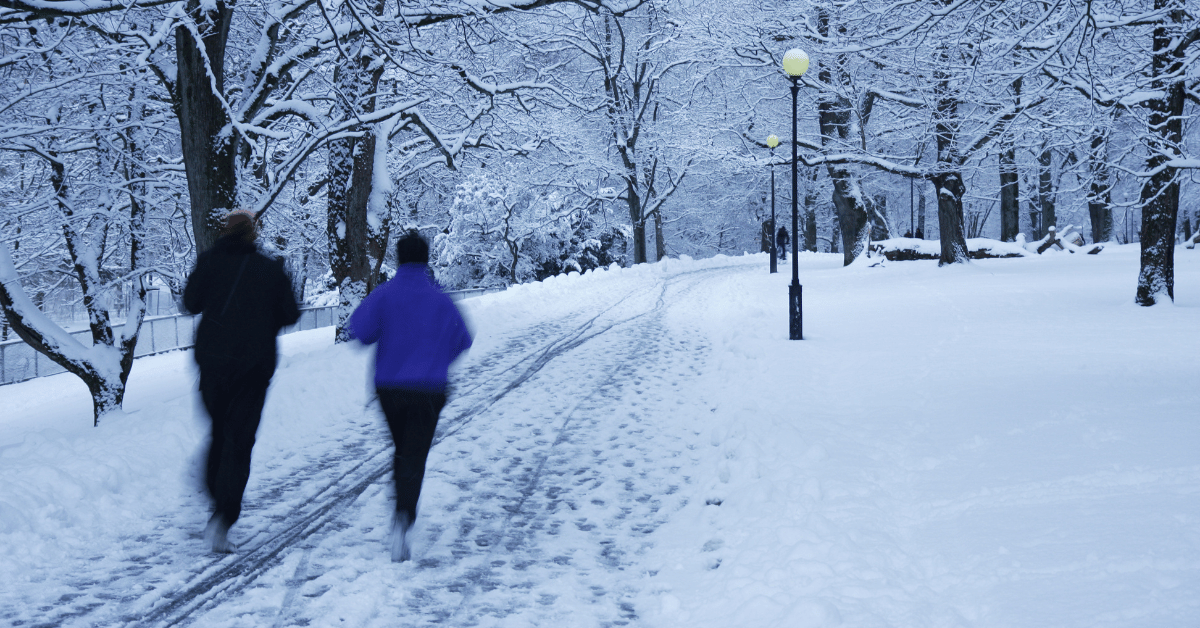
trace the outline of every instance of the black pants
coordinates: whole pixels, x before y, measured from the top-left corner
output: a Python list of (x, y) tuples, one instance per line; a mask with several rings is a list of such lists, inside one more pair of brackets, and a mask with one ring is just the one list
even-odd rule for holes
[(231, 369), (202, 369), (200, 389), (202, 399), (212, 423), (212, 436), (206, 464), (206, 487), (214, 503), (215, 515), (219, 516), (227, 526), (232, 526), (240, 517), (243, 495), (250, 475), (251, 455), (273, 369), (258, 368), (235, 371)]
[(377, 389), (379, 399), (395, 444), (394, 461), (394, 477), (396, 496), (396, 511), (406, 513), (410, 522), (415, 521), (417, 507), (427, 459), (440, 413), (446, 402), (446, 393), (382, 387)]

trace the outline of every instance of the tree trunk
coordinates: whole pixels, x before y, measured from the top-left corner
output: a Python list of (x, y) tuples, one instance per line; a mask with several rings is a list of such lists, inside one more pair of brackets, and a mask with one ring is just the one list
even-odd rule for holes
[(1054, 183), (1052, 175), (1052, 152), (1047, 145), (1038, 156), (1038, 195), (1040, 211), (1040, 225), (1043, 232), (1051, 226), (1057, 226), (1054, 192)]
[(1183, 115), (1185, 99), (1184, 82), (1181, 78), (1184, 51), (1176, 48), (1179, 28), (1184, 19), (1184, 12), (1179, 2), (1172, 0), (1155, 0), (1155, 10), (1170, 9), (1170, 26), (1159, 26), (1153, 30), (1153, 74), (1155, 87), (1163, 92), (1165, 96), (1148, 101), (1150, 115), (1148, 127), (1151, 143), (1147, 169), (1153, 173), (1143, 184), (1140, 197), (1142, 206), (1140, 271), (1135, 301), (1140, 305), (1149, 306), (1167, 300), (1173, 300), (1175, 234), (1177, 225), (1180, 188), (1176, 169), (1165, 166), (1170, 158), (1179, 154), (1182, 143)]
[(849, 265), (867, 250), (870, 237), (871, 225), (862, 198), (862, 193), (851, 180), (848, 172), (840, 168), (831, 170), (830, 174), (833, 181), (833, 189), (832, 200), (838, 215), (839, 230), (841, 234), (844, 267)]
[[(330, 266), (340, 294), (335, 342), (348, 342), (351, 338), (345, 323), (369, 291), (371, 266), (369, 256), (371, 241), (367, 217), (369, 200), (372, 190), (377, 137), (375, 125), (367, 125), (361, 137), (341, 139), (330, 143), (329, 152), (328, 216), (327, 229), (330, 242)], [(383, 68), (371, 69), (375, 57), (361, 42), (352, 59), (334, 69), (334, 82), (340, 97), (339, 105), (348, 117), (375, 112), (375, 95)]]
[(633, 231), (633, 265), (647, 262), (646, 233), (646, 217), (642, 215), (641, 199), (637, 191), (637, 180), (635, 175), (628, 175), (626, 180), (627, 190), (626, 198)]
[(938, 98), (936, 116), (938, 173), (932, 177), (936, 189), (938, 209), (940, 250), (939, 266), (954, 263), (965, 263), (969, 260), (965, 238), (962, 200), (965, 193), (965, 185), (960, 172), (961, 160), (957, 151), (957, 134), (956, 121), (958, 102), (948, 77), (941, 71), (937, 71), (942, 77), (935, 89)]
[(804, 250), (816, 252), (817, 248), (817, 227), (816, 208), (818, 201), (818, 189), (817, 182), (818, 172), (817, 168), (809, 168), (809, 179), (804, 200), (805, 213), (804, 232)]
[(935, 174), (933, 181), (937, 190), (940, 251), (939, 266), (954, 263), (964, 263), (969, 259), (965, 239), (963, 220), (963, 208), (962, 199), (965, 193), (965, 186), (962, 181), (961, 174), (957, 172)]
[(887, 207), (887, 197), (881, 195), (869, 199), (867, 205), (870, 213), (871, 229), (871, 240), (882, 240), (889, 239), (892, 235), (888, 220)]
[(1019, 186), (1015, 156), (1015, 147), (1009, 146), (999, 154), (1000, 202), (1000, 211), (1001, 227), (1000, 240), (1006, 242), (1014, 242), (1019, 231)]
[[(849, 265), (861, 254), (866, 252), (870, 234), (870, 224), (862, 193), (853, 173), (845, 166), (829, 164), (827, 168), (833, 183), (832, 200), (836, 210), (843, 244), (844, 265)], [(850, 144), (852, 131), (851, 126), (852, 104), (847, 98), (832, 92), (823, 92), (819, 98), (818, 108), (822, 147), (831, 147), (837, 141), (843, 144)], [(833, 70), (838, 69), (840, 79), (844, 79), (844, 59), (840, 58), (833, 63), (822, 63), (818, 79), (827, 85), (834, 82)], [(828, 15), (822, 10), (818, 17), (818, 31), (825, 36), (829, 35)]]
[(661, 260), (666, 257), (662, 218), (661, 211), (655, 211), (654, 214), (655, 234), (656, 254), (656, 260)]
[[(1014, 242), (1020, 229), (1019, 224), (1019, 187), (1015, 154), (1013, 140), (1009, 139), (1004, 142), (1004, 146), (999, 155), (1000, 202), (1001, 242)], [(1019, 104), (1022, 85), (1022, 78), (1018, 77), (1012, 84), (1012, 92)]]
[(920, 239), (925, 239), (926, 211), (926, 197), (923, 191), (918, 199), (917, 218), (917, 229), (913, 237)]
[[(866, 251), (870, 235), (870, 222), (861, 190), (854, 179), (854, 174), (845, 166), (829, 164), (827, 169), (832, 181), (832, 201), (836, 210), (842, 241), (844, 265), (850, 265), (858, 256)], [(849, 139), (851, 106), (848, 100), (837, 96), (824, 95), (819, 104), (819, 114), (822, 142), (822, 146), (831, 145), (836, 137), (844, 141)], [(822, 69), (821, 81), (830, 81), (830, 71)]]
[(237, 175), (236, 163), (237, 136), (229, 128), (230, 120), (219, 96), (223, 91), (225, 49), (233, 12), (233, 7), (222, 1), (212, 2), (188, 0), (186, 8), (202, 38), (198, 42), (184, 24), (175, 28), (178, 70), (175, 94), (175, 107), (180, 128), (181, 148), (188, 184), (193, 233), (198, 251), (204, 251), (211, 247), (219, 235), (222, 216), (236, 206)]
[(1113, 237), (1113, 216), (1111, 204), (1111, 175), (1107, 160), (1107, 134), (1103, 131), (1096, 128), (1092, 140), (1088, 166), (1091, 177), (1088, 205), (1093, 242), (1097, 243), (1110, 241)]

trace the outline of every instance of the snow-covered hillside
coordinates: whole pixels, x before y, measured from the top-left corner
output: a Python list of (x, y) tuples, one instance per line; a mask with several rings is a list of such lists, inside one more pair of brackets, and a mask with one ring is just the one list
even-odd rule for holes
[(801, 255), (806, 340), (787, 341), (787, 264), (769, 276), (766, 256), (681, 260), (558, 278), (460, 302), (478, 339), (456, 370), (458, 383), (430, 459), (412, 563), (392, 564), (384, 546), (390, 506), (389, 437), (368, 390), (369, 351), (333, 344), (330, 329), (288, 335), (264, 415), (244, 515), (230, 537), (242, 547), (234, 557), (206, 554), (199, 536), (208, 514), (197, 473), (207, 423), (195, 405), (196, 375), (186, 352), (144, 358), (134, 366), (123, 413), (92, 429), (88, 391), (69, 374), (0, 387), (0, 618), (5, 625), (390, 626), (772, 626), (1184, 627), (1200, 620), (1200, 253), (1178, 250), (1175, 305), (1141, 309), (1132, 303), (1138, 265), (1136, 246), (1111, 247), (1098, 256), (1056, 254), (940, 268), (933, 262), (896, 262), (840, 268), (840, 255)]

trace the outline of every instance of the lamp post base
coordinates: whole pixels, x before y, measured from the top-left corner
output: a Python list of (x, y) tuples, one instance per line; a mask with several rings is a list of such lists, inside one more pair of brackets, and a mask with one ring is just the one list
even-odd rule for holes
[(770, 255), (770, 268), (769, 273), (774, 274), (778, 272), (777, 267), (777, 257), (776, 252), (774, 247), (772, 247)]
[(802, 323), (802, 285), (795, 281), (789, 285), (789, 308), (790, 340), (803, 340)]

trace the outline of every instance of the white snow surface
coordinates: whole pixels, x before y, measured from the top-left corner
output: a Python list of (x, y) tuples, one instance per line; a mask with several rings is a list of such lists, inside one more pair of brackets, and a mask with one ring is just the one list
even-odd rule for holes
[(1200, 257), (1178, 249), (1174, 305), (1134, 306), (1138, 247), (1113, 245), (1098, 255), (1033, 256), (938, 268), (934, 260), (841, 268), (841, 255), (801, 254), (805, 340), (787, 340), (789, 263), (770, 276), (766, 255), (676, 261), (562, 277), (460, 302), (477, 342), (454, 369), (455, 389), (429, 460), (412, 562), (391, 564), (385, 544), (391, 507), (390, 440), (368, 386), (371, 352), (355, 345), (333, 345), (331, 328), (286, 335), (258, 437), (243, 517), (231, 532), (238, 554), (210, 555), (200, 539), (209, 511), (198, 477), (208, 421), (197, 408), (196, 375), (189, 352), (146, 357), (135, 364), (123, 409), (95, 429), (84, 384), (66, 374), (0, 388), (0, 625), (303, 626), (996, 627), (1182, 627), (1200, 625)]

